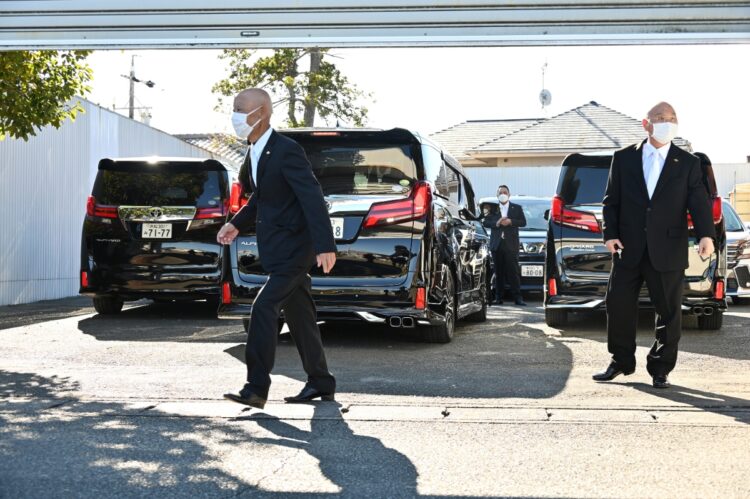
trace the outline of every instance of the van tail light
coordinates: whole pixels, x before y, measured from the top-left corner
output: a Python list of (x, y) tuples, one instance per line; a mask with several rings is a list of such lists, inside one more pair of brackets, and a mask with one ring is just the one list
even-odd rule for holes
[(222, 203), (221, 207), (199, 208), (197, 209), (195, 214), (194, 219), (210, 219), (223, 218), (227, 215), (228, 203), (224, 202), (226, 203)]
[(231, 187), (231, 192), (229, 202), (229, 213), (233, 215), (237, 213), (242, 207), (246, 205), (248, 200), (244, 195), (244, 191), (241, 182), (234, 182)]
[(551, 277), (548, 281), (548, 295), (551, 296), (557, 296), (557, 288), (556, 279)]
[(720, 300), (725, 298), (725, 285), (724, 280), (720, 280), (716, 282), (714, 293), (714, 298)]
[(601, 233), (601, 228), (598, 221), (593, 213), (570, 209), (565, 207), (565, 201), (559, 196), (555, 196), (552, 201), (550, 216), (553, 221), (564, 226), (596, 233)]
[(89, 277), (88, 272), (82, 270), (81, 275), (81, 287), (84, 288), (88, 288), (89, 286)]
[(426, 289), (423, 287), (418, 287), (417, 290), (415, 304), (415, 308), (419, 310), (424, 310), (426, 307)]
[(221, 298), (222, 304), (231, 304), (231, 289), (230, 284), (229, 282), (225, 282), (223, 283), (222, 284), (222, 293)]
[(363, 226), (367, 228), (386, 225), (390, 225), (421, 218), (428, 213), (431, 205), (432, 195), (432, 190), (431, 185), (427, 182), (421, 181), (416, 183), (409, 197), (405, 199), (378, 203), (372, 205), (369, 212), (364, 221)]
[[(713, 223), (717, 224), (721, 222), (723, 216), (723, 212), (722, 199), (719, 197), (714, 197), (712, 200), (712, 213)], [(688, 213), (687, 218), (688, 228), (690, 229), (694, 228), (694, 226), (691, 215)]]
[(87, 205), (86, 209), (87, 215), (92, 217), (109, 218), (117, 218), (118, 214), (117, 207), (108, 205), (101, 205), (97, 204), (94, 196), (89, 196), (87, 200)]

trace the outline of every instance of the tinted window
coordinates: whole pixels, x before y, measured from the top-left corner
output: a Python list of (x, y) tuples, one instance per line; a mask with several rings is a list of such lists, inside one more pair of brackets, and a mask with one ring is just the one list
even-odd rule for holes
[(461, 177), (463, 188), (462, 192), (463, 192), (462, 202), (470, 212), (476, 215), (476, 206), (474, 194), (473, 190), (470, 183), (467, 178)]
[(459, 174), (451, 167), (446, 165), (445, 172), (446, 170), (446, 177), (448, 192), (448, 196), (451, 202), (458, 204), (459, 200), (460, 187)]
[(572, 205), (581, 204), (600, 204), (603, 199), (609, 173), (609, 168), (577, 166), (563, 166), (557, 192), (564, 200), (566, 204)]
[(735, 211), (729, 203), (723, 202), (723, 214), (725, 219), (725, 223), (726, 231), (735, 232), (741, 232), (744, 230), (744, 226), (741, 220), (738, 216)]
[(410, 145), (373, 145), (372, 143), (359, 145), (349, 140), (345, 143), (329, 143), (307, 142), (302, 144), (312, 165), (313, 171), (321, 185), (324, 194), (351, 194), (364, 195), (408, 193), (416, 179), (416, 167), (412, 157)]
[(523, 209), (527, 224), (523, 230), (532, 230), (547, 231), (547, 222), (544, 218), (545, 211), (550, 209), (551, 205), (551, 201), (547, 200), (515, 200), (511, 199), (511, 201), (521, 205)]
[(97, 175), (92, 194), (100, 204), (110, 205), (157, 206), (183, 206), (216, 207), (221, 205), (224, 191), (223, 172), (198, 170), (194, 168), (159, 166), (157, 172), (153, 171), (156, 167), (149, 165), (144, 165), (125, 170), (100, 170)]

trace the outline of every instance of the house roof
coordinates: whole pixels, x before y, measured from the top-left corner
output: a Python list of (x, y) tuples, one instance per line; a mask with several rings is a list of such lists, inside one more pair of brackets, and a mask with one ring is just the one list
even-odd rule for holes
[(537, 117), (528, 119), (519, 119), (471, 120), (453, 126), (430, 135), (430, 139), (440, 144), (454, 157), (461, 162), (472, 159), (466, 152), (476, 147), (502, 137), (540, 121)]
[(237, 167), (241, 165), (246, 152), (247, 146), (233, 136), (225, 134), (219, 134), (203, 133), (201, 134), (177, 134), (176, 137), (189, 143), (212, 152), (222, 157)]
[(466, 155), (475, 156), (497, 153), (514, 153), (525, 152), (546, 153), (617, 149), (641, 140), (646, 136), (640, 121), (592, 101), (586, 104), (545, 120), (541, 120), (524, 128), (497, 138), (467, 150)]

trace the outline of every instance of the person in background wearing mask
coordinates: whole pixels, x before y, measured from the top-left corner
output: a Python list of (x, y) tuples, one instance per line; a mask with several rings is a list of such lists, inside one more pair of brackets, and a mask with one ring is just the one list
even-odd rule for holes
[(259, 292), (253, 304), (246, 347), (247, 382), (238, 394), (228, 393), (224, 396), (235, 402), (262, 409), (267, 401), (271, 381), (270, 372), (274, 364), (278, 332), (278, 321), (282, 308), (308, 377), (306, 385), (298, 395), (284, 399), (288, 402), (305, 402), (316, 398), (334, 400), (335, 380), (328, 369), (317, 321), (317, 315), (311, 294), (311, 279), (307, 272), (316, 261), (326, 274), (330, 272), (336, 261), (336, 247), (322, 191), (301, 146), (294, 141), (275, 132), (271, 127), (272, 102), (270, 96), (262, 89), (247, 89), (236, 95), (232, 120), (237, 135), (251, 145), (239, 172), (239, 180), (250, 197), (247, 203), (217, 234), (219, 244), (230, 244), (239, 234), (255, 224), (261, 265), (268, 273), (268, 280)]
[(698, 252), (701, 258), (708, 258), (714, 251), (715, 232), (709, 198), (705, 188), (699, 159), (671, 143), (677, 132), (678, 117), (670, 104), (662, 101), (649, 111), (642, 124), (649, 137), (642, 142), (614, 152), (603, 202), (603, 236), (606, 246), (612, 255), (612, 265), (606, 297), (608, 349), (613, 358), (606, 370), (593, 376), (595, 381), (610, 381), (621, 374), (628, 375), (635, 371), (636, 334), (639, 294), (644, 280), (656, 311), (655, 330), (656, 339), (647, 356), (647, 368), (655, 388), (669, 388), (668, 376), (676, 364), (681, 327), (684, 272), (688, 265), (688, 230), (686, 212), (690, 212), (699, 242)]
[(520, 285), (519, 252), (519, 233), (518, 228), (527, 226), (523, 209), (520, 205), (510, 202), (510, 192), (508, 186), (502, 184), (497, 190), (499, 205), (497, 211), (486, 216), (483, 220), (484, 227), (491, 229), (490, 248), (493, 257), (496, 279), (496, 304), (503, 304), (502, 298), (507, 280), (516, 305), (526, 306), (521, 294)]

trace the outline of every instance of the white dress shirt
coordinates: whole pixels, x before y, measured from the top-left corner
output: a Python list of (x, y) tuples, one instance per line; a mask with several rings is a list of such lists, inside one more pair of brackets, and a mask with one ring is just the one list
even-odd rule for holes
[(262, 153), (265, 148), (270, 136), (274, 128), (270, 127), (253, 145), (252, 143), (250, 148), (251, 172), (251, 179), (257, 187), (257, 168)]
[(509, 202), (504, 204), (500, 203), (499, 204), (501, 216), (503, 218), (507, 218), (508, 214), (509, 204)]
[[(665, 162), (671, 143), (669, 143), (659, 148), (654, 147), (647, 139), (644, 145), (642, 153), (642, 160), (644, 179), (649, 189), (649, 199), (653, 194), (653, 190), (655, 187), (655, 183), (652, 187), (648, 185), (652, 167), (656, 167), (655, 178), (658, 179), (664, 166)], [(654, 154), (657, 154), (656, 158), (654, 158)]]

